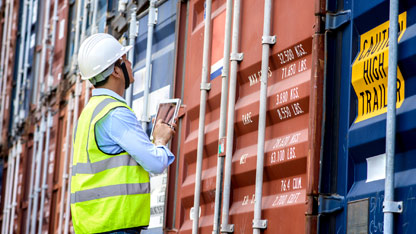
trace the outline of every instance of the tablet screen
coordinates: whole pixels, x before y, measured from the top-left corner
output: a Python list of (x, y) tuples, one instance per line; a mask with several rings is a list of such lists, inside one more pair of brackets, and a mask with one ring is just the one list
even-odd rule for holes
[(167, 124), (170, 125), (173, 123), (176, 109), (176, 103), (160, 103), (156, 119), (156, 123), (160, 118), (162, 121), (162, 122)]
[(157, 110), (155, 121), (152, 127), (150, 138), (152, 141), (153, 139), (153, 132), (155, 125), (157, 121), (162, 120), (162, 122), (170, 126), (174, 123), (174, 119), (177, 117), (179, 108), (181, 103), (181, 99), (166, 99), (161, 101), (158, 105)]

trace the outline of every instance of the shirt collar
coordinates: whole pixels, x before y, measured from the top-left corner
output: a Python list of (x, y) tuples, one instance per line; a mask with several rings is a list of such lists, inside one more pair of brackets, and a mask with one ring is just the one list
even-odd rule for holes
[(109, 89), (103, 88), (96, 88), (92, 90), (92, 96), (94, 96), (107, 95), (117, 99), (122, 102), (126, 103), (125, 99), (113, 91)]

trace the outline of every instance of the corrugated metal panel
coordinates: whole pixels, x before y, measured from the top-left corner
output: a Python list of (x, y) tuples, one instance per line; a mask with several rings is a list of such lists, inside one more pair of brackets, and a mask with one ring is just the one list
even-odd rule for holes
[[(172, 92), (174, 64), (175, 33), (176, 11), (176, 0), (170, 0), (158, 7), (158, 19), (154, 29), (152, 48), (151, 69), (151, 82), (149, 94), (150, 94), (149, 112), (149, 116), (152, 116), (156, 114), (156, 107), (157, 101), (166, 98), (172, 97)], [(139, 120), (142, 118), (142, 112), (144, 83), (145, 72), (147, 35), (148, 27), (148, 17), (147, 15), (139, 20), (139, 31), (135, 46), (135, 52), (133, 69), (135, 80), (133, 92), (133, 104), (132, 106)]]
[[(41, 205), (43, 209), (43, 218), (40, 223), (36, 221), (36, 231), (38, 225), (42, 225), (42, 231), (51, 232), (55, 227), (50, 216), (55, 213), (54, 206), (55, 201), (51, 199), (58, 188), (54, 187), (53, 179), (54, 165), (59, 155), (57, 153), (61, 148), (61, 138), (62, 132), (59, 113), (61, 96), (59, 89), (48, 94), (45, 99), (45, 108), (33, 106), (31, 107), (32, 113), (28, 112), (29, 101), (31, 98), (29, 94), (33, 91), (33, 87), (40, 84), (35, 84), (36, 63), (34, 63), (35, 41), (35, 37), (44, 32), (36, 28), (37, 17), (39, 14), (37, 11), (37, 2), (34, 0), (33, 16), (27, 22), (32, 31), (29, 46), (28, 84), (33, 84), (27, 88), (25, 99), (21, 102), (27, 111), (22, 128), (9, 139), (12, 144), (20, 134), (22, 143), (21, 163), (19, 169), (18, 178), (16, 206), (13, 229), (17, 233), (24, 233), (28, 228), (27, 224), (28, 212), (28, 208), (29, 200), (32, 199), (31, 183), (32, 163), (35, 159), (33, 157), (34, 137), (35, 127), (41, 125), (41, 112), (45, 117), (48, 109), (51, 111), (52, 117), (49, 140), (49, 145), (46, 144), (46, 134), (44, 137), (44, 143), (40, 168), (41, 172), (39, 191), (44, 191), (44, 204), (41, 204), (41, 193), (38, 196), (39, 200), (37, 214), (40, 215), (39, 209)], [(68, 10), (66, 1), (59, 1), (56, 36), (57, 42), (55, 46), (52, 74), (55, 79), (52, 84), (56, 85), (60, 84), (60, 75), (63, 69), (65, 46), (66, 24), (61, 22), (65, 22)], [(47, 82), (49, 64), (48, 66), (48, 58), (43, 65), (45, 68), (45, 82)], [(50, 33), (53, 31), (53, 5), (52, 3), (50, 19), (51, 28)], [(42, 179), (43, 170), (46, 170), (46, 186), (42, 186)], [(49, 157), (45, 168), (44, 165), (46, 153)], [(7, 123), (13, 123), (15, 120), (2, 119)], [(17, 54), (12, 60), (17, 64), (18, 58)], [(21, 24), (22, 17), (15, 17)], [(16, 5), (16, 11), (20, 5)], [(36, 93), (39, 94), (39, 88)], [(49, 150), (47, 154), (46, 148)], [(66, 87), (61, 85), (62, 88)]]
[[(272, 47), (270, 58), (268, 96), (263, 193), (262, 217), (270, 221), (264, 233), (304, 233), (306, 224), (307, 198), (309, 191), (308, 184), (313, 184), (310, 177), (314, 172), (309, 171), (309, 146), (311, 125), (310, 104), (312, 69), (312, 38), (315, 32), (314, 1), (273, 1), (272, 34), (277, 36), (277, 43)], [(230, 224), (235, 224), (234, 233), (252, 232), (254, 204), (258, 120), (259, 116), (259, 100), (261, 60), (263, 14), (264, 2), (242, 1), (240, 47), (240, 51), (244, 53), (244, 59), (239, 66), (237, 80), (236, 119), (234, 125), (234, 150), (232, 162)], [(176, 178), (178, 184), (177, 197), (175, 226), (180, 233), (191, 233), (192, 222), (190, 215), (194, 197), (199, 109), (200, 83), (202, 60), (204, 1), (190, 1), (187, 37), (183, 102), (186, 106), (186, 112), (183, 119), (177, 159), (179, 164), (178, 177), (171, 177), (169, 182), (173, 184)], [(212, 1), (212, 13), (211, 88), (209, 92), (206, 117), (202, 180), (200, 233), (212, 233), (214, 205), (218, 140), (219, 110), (221, 91), (221, 79), (217, 78), (221, 70), (221, 60), (223, 55), (225, 10), (225, 1)]]
[[(383, 72), (387, 73), (388, 54), (376, 52), (388, 39), (382, 31), (373, 34), (372, 40), (364, 45), (363, 40), (367, 32), (377, 31), (377, 27), (389, 20), (389, 1), (365, 1), (355, 0), (353, 1), (330, 1), (332, 6), (337, 2), (342, 10), (351, 10), (351, 21), (337, 31), (328, 34), (328, 80), (327, 97), (332, 97), (327, 104), (327, 129), (325, 133), (328, 137), (325, 147), (324, 170), (321, 184), (323, 193), (336, 193), (346, 198), (340, 207), (344, 209), (330, 218), (322, 219), (320, 228), (327, 232), (336, 232), (347, 233), (358, 228), (357, 224), (364, 223), (363, 233), (383, 233), (383, 210), (385, 174), (386, 113), (379, 113), (372, 117), (359, 121), (361, 108), (365, 108), (365, 113), (372, 113), (384, 106), (387, 93), (377, 87), (383, 87), (387, 77), (381, 77)], [(395, 160), (395, 201), (403, 201), (403, 213), (395, 215), (393, 233), (416, 233), (414, 194), (416, 182), (414, 175), (416, 165), (414, 160), (415, 148), (414, 140), (416, 131), (415, 120), (415, 74), (414, 70), (416, 53), (415, 40), (416, 4), (412, 1), (400, 1), (399, 12), (404, 17), (399, 19), (399, 28), (406, 29), (399, 40), (398, 67), (403, 77), (404, 96), (399, 97), (403, 102), (397, 109), (396, 153)], [(353, 217), (357, 209), (354, 203), (368, 200), (368, 208), (361, 214), (368, 219), (366, 223)], [(371, 67), (362, 69), (354, 74), (355, 62), (371, 48), (372, 52), (365, 56), (365, 63), (371, 62)], [(364, 96), (352, 84), (355, 79), (361, 79)], [(368, 77), (372, 82), (362, 80)], [(371, 86), (377, 83), (376, 90)], [(379, 59), (384, 57), (384, 63)]]
[[(163, 99), (172, 98), (173, 96), (172, 90), (174, 85), (174, 77), (175, 39), (176, 9), (177, 0), (169, 0), (158, 7), (158, 16), (157, 23), (154, 28), (152, 47), (151, 64), (151, 84), (149, 94), (148, 115), (153, 117), (156, 113), (156, 107), (158, 102)], [(138, 36), (135, 43), (135, 47), (133, 71), (135, 80), (133, 91), (133, 102), (132, 107), (138, 119), (142, 119), (143, 106), (144, 84), (146, 65), (147, 36), (148, 30), (148, 14), (139, 20), (139, 29)], [(162, 229), (164, 222), (167, 173), (151, 176), (151, 215), (149, 229), (142, 233), (163, 233)], [(150, 133), (151, 125), (149, 123), (147, 131)]]
[[(13, 82), (15, 61), (15, 54), (17, 46), (18, 46), (17, 41), (18, 22), (19, 18), (18, 16), (19, 10), (19, 1), (14, 1), (12, 12), (13, 16), (11, 26), (11, 32), (10, 37), (6, 38), (7, 42), (3, 42), (6, 47), (5, 57), (3, 69), (3, 77), (6, 78), (6, 84), (4, 97), (5, 97), (4, 103), (5, 103), (4, 109), (4, 113), (2, 126), (3, 126), (0, 139), (2, 144), (4, 145), (4, 149), (7, 149), (7, 145), (10, 127), (10, 122), (13, 109), (12, 106), (12, 102), (14, 94), (13, 86)], [(5, 67), (7, 62), (7, 70)]]
[[(272, 33), (277, 36), (278, 42), (272, 49), (270, 58), (268, 115), (266, 134), (266, 155), (263, 209), (263, 217), (269, 220), (269, 226), (265, 233), (305, 233), (305, 213), (308, 209), (308, 196), (313, 192), (310, 151), (313, 138), (310, 133), (320, 118), (313, 112), (315, 96), (312, 86), (317, 62), (312, 57), (318, 40), (313, 41), (315, 17), (313, 1), (274, 1)], [(155, 193), (152, 197), (152, 219), (149, 233), (161, 232), (165, 224), (167, 229), (184, 233), (190, 232), (192, 222), (189, 217), (194, 190), (195, 161), (199, 104), (198, 99), (202, 59), (204, 0), (189, 1), (190, 10), (186, 12), (186, 2), (170, 0), (159, 6), (158, 22), (155, 27), (152, 51), (152, 79), (149, 115), (154, 115), (157, 100), (164, 98), (182, 96), (187, 110), (181, 110), (182, 123), (180, 133), (175, 137), (172, 149), (178, 160), (169, 170), (170, 181), (166, 185), (166, 174), (154, 177), (151, 183)], [(235, 132), (230, 223), (236, 224), (235, 233), (251, 232), (251, 222), (253, 218), (253, 204), (256, 144), (257, 129), (261, 48), (262, 2), (244, 1), (242, 9), (241, 51), (245, 54), (245, 60), (239, 65), (236, 112)], [(53, 119), (48, 146), (44, 135), (42, 158), (49, 149), (47, 165), (47, 185), (41, 223), (37, 219), (35, 230), (40, 224), (42, 232), (58, 233), (61, 204), (67, 203), (66, 196), (61, 200), (62, 187), (68, 184), (63, 178), (65, 153), (70, 149), (65, 146), (68, 120), (69, 101), (75, 90), (73, 71), (64, 79), (63, 71), (65, 59), (66, 48), (72, 48), (66, 41), (69, 33), (68, 24), (68, 1), (59, 0), (56, 42), (52, 66), (53, 86), (52, 92), (46, 95), (43, 111), (45, 117), (48, 109), (52, 112)], [(201, 225), (203, 233), (211, 233), (214, 198), (220, 92), (222, 61), (224, 40), (225, 0), (215, 0), (213, 4), (213, 33), (210, 65), (212, 88), (209, 95), (206, 128), (205, 152), (203, 166)], [(40, 7), (39, 12), (35, 10), (31, 24), (33, 37), (30, 49), (28, 79), (32, 85), (28, 90), (24, 102), (28, 111), (22, 135), (23, 148), (18, 177), (16, 218), (13, 226), (15, 233), (24, 233), (29, 228), (26, 224), (30, 198), (30, 176), (32, 169), (35, 129), (41, 125), (41, 109), (31, 97), (30, 92), (40, 93), (40, 85), (34, 82), (40, 66), (45, 66), (45, 83), (48, 78), (48, 46), (46, 64), (40, 64), (43, 17), (46, 7)], [(136, 87), (133, 94), (133, 107), (140, 120), (143, 92), (143, 86), (147, 33), (147, 15), (140, 20), (140, 29), (136, 44), (134, 72), (136, 79)], [(80, 87), (82, 92), (78, 105), (81, 113), (86, 95), (86, 81)], [(106, 19), (105, 9), (100, 7), (100, 32)], [(12, 100), (12, 82), (10, 78), (7, 91), (7, 104)], [(14, 25), (11, 52), (15, 52), (17, 29)], [(6, 161), (11, 145), (4, 148), (3, 155)], [(9, 60), (11, 69), (17, 57), (12, 55)], [(11, 121), (8, 117), (1, 120), (7, 127)], [(7, 139), (7, 129), (2, 134), (2, 139)], [(165, 187), (169, 187), (166, 205)], [(36, 219), (40, 214), (40, 196)], [(10, 168), (6, 163), (4, 177)], [(15, 14), (17, 14), (18, 4), (15, 0)], [(33, 104), (29, 115), (29, 100)], [(36, 1), (42, 6), (46, 2)], [(179, 8), (182, 15), (176, 15)], [(72, 138), (72, 130), (67, 137)], [(50, 8), (52, 17), (53, 3)], [(15, 26), (19, 17), (15, 17)], [(7, 105), (7, 114), (11, 105)], [(69, 130), (73, 128), (71, 120)], [(176, 188), (174, 180), (179, 182)], [(110, 0), (110, 5), (117, 5)], [(53, 25), (53, 18), (48, 21)], [(40, 162), (43, 166), (44, 157)]]
[[(6, 99), (2, 100), (5, 105), (0, 107), (0, 108), (4, 110), (2, 118), (2, 130), (0, 133), (1, 150), (0, 155), (5, 166), (3, 173), (2, 194), (5, 194), (6, 188), (8, 186), (13, 186), (7, 177), (8, 171), (11, 171), (11, 167), (10, 163), (6, 163), (12, 152), (12, 147), (10, 139), (10, 130), (12, 118), (12, 102), (14, 94), (13, 86), (15, 73), (13, 69), (17, 60), (15, 55), (18, 45), (17, 43), (18, 39), (17, 37), (19, 17), (19, 1), (11, 1), (7, 4), (12, 4), (11, 14), (9, 10), (9, 15), (12, 14), (10, 36), (5, 38), (6, 41), (2, 41), (2, 45), (6, 48), (5, 52), (4, 63), (0, 64), (2, 71), (2, 82), (6, 80), (2, 87), (5, 91), (3, 94), (3, 90), (0, 91), (2, 96)], [(6, 196), (1, 196), (2, 203), (1, 207), (3, 212), (10, 203), (5, 206), (5, 200)], [(2, 226), (4, 224), (5, 216), (2, 211)], [(3, 20), (2, 28), (6, 20), (2, 16)], [(15, 223), (14, 227), (18, 226)]]

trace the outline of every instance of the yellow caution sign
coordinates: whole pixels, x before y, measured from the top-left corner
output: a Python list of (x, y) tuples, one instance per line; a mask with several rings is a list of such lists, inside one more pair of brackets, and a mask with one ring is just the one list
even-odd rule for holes
[[(365, 33), (360, 36), (360, 52), (357, 57), (352, 66), (352, 77), (351, 81), (358, 99), (358, 114), (355, 123), (359, 122), (387, 112), (387, 90), (389, 53), (388, 49), (389, 43), (389, 20)], [(398, 108), (402, 105), (404, 98), (405, 83), (402, 74), (397, 66), (397, 97), (396, 108)], [(406, 28), (406, 11), (400, 15), (398, 20), (400, 33), (398, 38), (399, 42)]]

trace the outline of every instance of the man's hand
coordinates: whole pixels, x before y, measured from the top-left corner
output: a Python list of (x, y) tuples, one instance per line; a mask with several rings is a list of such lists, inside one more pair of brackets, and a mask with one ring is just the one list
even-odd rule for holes
[(156, 124), (153, 131), (153, 137), (155, 145), (166, 145), (172, 137), (175, 132), (176, 126), (176, 121), (170, 125), (169, 125), (166, 123), (162, 122), (162, 121), (160, 118), (156, 123)]

